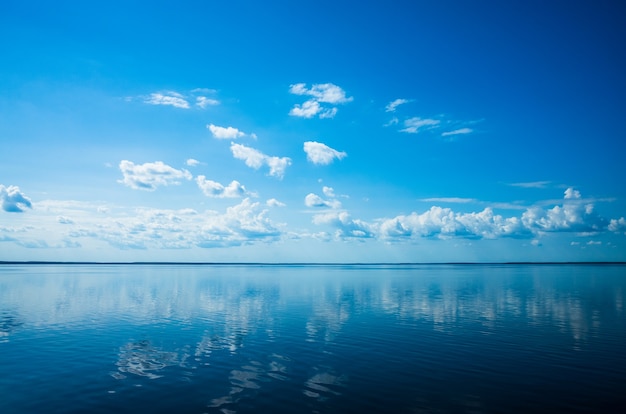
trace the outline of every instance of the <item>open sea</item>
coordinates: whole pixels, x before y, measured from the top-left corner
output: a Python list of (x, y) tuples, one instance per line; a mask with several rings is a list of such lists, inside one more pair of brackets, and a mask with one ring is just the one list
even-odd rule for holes
[(182, 265), (86, 265), (0, 264), (0, 413), (485, 413), (626, 412), (626, 266), (622, 265)]

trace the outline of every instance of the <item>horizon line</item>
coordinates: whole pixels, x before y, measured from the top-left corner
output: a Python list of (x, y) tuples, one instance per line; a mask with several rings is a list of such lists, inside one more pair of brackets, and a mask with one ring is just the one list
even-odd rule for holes
[(438, 265), (626, 265), (626, 261), (513, 261), (491, 262), (186, 262), (164, 261), (134, 261), (128, 262), (110, 261), (6, 261), (0, 260), (0, 265), (179, 265), (214, 266), (403, 266)]

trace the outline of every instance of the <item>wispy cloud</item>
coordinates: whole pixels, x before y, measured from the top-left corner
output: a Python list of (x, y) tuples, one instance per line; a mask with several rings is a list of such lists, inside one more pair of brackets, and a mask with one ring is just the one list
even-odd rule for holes
[(225, 186), (215, 181), (209, 180), (208, 181), (204, 175), (199, 175), (196, 179), (196, 183), (206, 196), (218, 198), (239, 198), (250, 194), (242, 184), (235, 180), (232, 181), (229, 185)]
[[(313, 84), (311, 88), (307, 88), (306, 83), (298, 83), (290, 86), (289, 93), (297, 95), (310, 96), (310, 99), (301, 104), (297, 104), (290, 110), (289, 115), (298, 117), (311, 118), (317, 115), (321, 118), (332, 118), (336, 115), (337, 111), (336, 105), (346, 103), (352, 101), (353, 97), (347, 97), (345, 91), (338, 86), (331, 83), (319, 84)], [(328, 104), (330, 107), (320, 104)]]
[(537, 188), (541, 189), (546, 187), (551, 184), (551, 181), (536, 181), (532, 182), (528, 182), (512, 183), (508, 185), (518, 187), (525, 188)]
[(0, 201), (2, 206), (2, 210), (9, 212), (23, 212), (25, 208), (32, 208), (32, 204), (30, 198), (26, 197), (20, 190), (18, 186), (10, 186), (6, 187), (0, 184)]
[(477, 200), (472, 198), (447, 197), (437, 197), (433, 198), (425, 198), (420, 200), (420, 201), (427, 202), (431, 202), (452, 203), (468, 203), (477, 202)]
[(388, 104), (385, 108), (386, 113), (387, 112), (395, 112), (398, 106), (411, 102), (412, 102), (412, 100), (406, 99), (396, 99)]
[(203, 96), (199, 96), (197, 97), (196, 98), (196, 106), (197, 106), (204, 109), (205, 108), (209, 106), (213, 106), (221, 104), (218, 100), (210, 98)]
[(399, 131), (402, 132), (416, 134), (421, 130), (428, 129), (432, 129), (440, 124), (440, 120), (430, 119), (426, 118), (426, 119), (418, 117), (415, 117), (404, 120), (404, 128)]
[(257, 170), (265, 165), (269, 167), (269, 175), (282, 179), (286, 169), (291, 163), (291, 159), (287, 157), (283, 157), (269, 156), (253, 148), (232, 142), (230, 148), (233, 155), (236, 159), (243, 160), (247, 166)]
[[(204, 109), (210, 106), (220, 105), (219, 100), (204, 95), (213, 94), (217, 92), (216, 91), (204, 88), (197, 88), (186, 94), (174, 91), (163, 91), (151, 93), (146, 96), (142, 96), (138, 97), (143, 103), (151, 105), (158, 105), (171, 106), (182, 109), (189, 109), (194, 105), (199, 108)], [(130, 97), (125, 99), (130, 102), (136, 98)]]
[(119, 167), (123, 175), (123, 179), (117, 181), (131, 188), (140, 190), (153, 191), (159, 186), (178, 185), (184, 179), (191, 180), (192, 176), (190, 172), (184, 169), (178, 170), (160, 161), (151, 163), (137, 164), (127, 160), (121, 160)]
[(331, 163), (336, 159), (340, 160), (347, 156), (347, 153), (342, 151), (338, 151), (322, 143), (317, 142), (313, 141), (304, 142), (303, 148), (307, 156), (307, 160), (317, 165), (327, 165)]
[(186, 163), (187, 166), (194, 167), (200, 164), (201, 163), (197, 160), (190, 158), (191, 159), (187, 159), (185, 163)]
[(452, 131), (444, 132), (440, 135), (444, 137), (449, 136), (460, 135), (465, 134), (469, 134), (473, 132), (474, 131), (470, 128), (465, 127), (463, 128), (457, 129)]

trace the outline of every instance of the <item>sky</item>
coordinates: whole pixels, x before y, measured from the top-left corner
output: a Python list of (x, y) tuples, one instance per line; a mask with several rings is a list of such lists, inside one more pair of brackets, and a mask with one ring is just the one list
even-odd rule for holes
[(320, 1), (314, 2), (258, 1), (108, 1), (104, 2), (4, 0), (0, 12), (0, 261), (376, 262), (626, 261), (626, 11), (621, 1)]

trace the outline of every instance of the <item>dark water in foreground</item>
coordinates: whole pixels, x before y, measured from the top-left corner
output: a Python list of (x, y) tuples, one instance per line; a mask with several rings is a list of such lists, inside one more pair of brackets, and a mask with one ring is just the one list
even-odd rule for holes
[(0, 413), (171, 413), (301, 413), (349, 413), (394, 412), (398, 413), (621, 412), (626, 405), (626, 267), (609, 265), (363, 266), (298, 267), (292, 266), (49, 265), (4, 265), (0, 267)]

